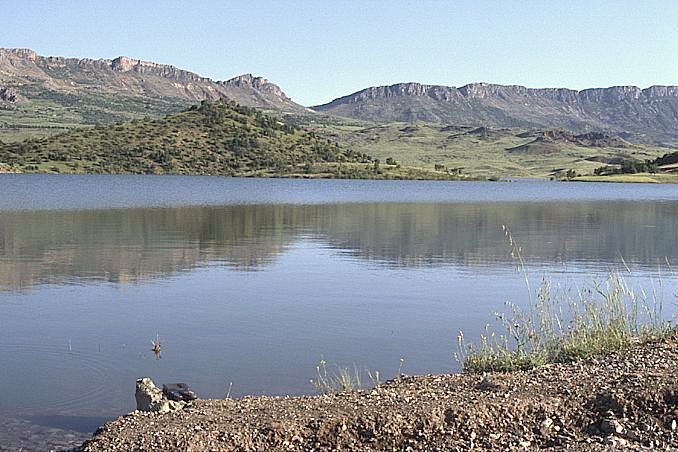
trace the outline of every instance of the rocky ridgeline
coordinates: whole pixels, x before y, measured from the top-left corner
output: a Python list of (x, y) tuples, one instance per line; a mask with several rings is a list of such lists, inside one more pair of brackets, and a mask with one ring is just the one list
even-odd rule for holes
[(266, 79), (262, 77), (256, 77), (248, 73), (249, 74), (244, 74), (222, 82), (217, 83), (227, 86), (241, 87), (269, 93), (284, 100), (291, 100), (282, 90), (279, 86), (270, 82)]
[(513, 98), (520, 97), (537, 99), (543, 98), (566, 103), (572, 103), (588, 101), (623, 100), (652, 99), (670, 97), (678, 98), (678, 86), (654, 86), (644, 89), (634, 86), (616, 86), (605, 88), (593, 88), (579, 91), (565, 88), (529, 88), (518, 85), (504, 85), (485, 83), (471, 83), (458, 88), (453, 86), (429, 85), (411, 82), (412, 83), (401, 83), (388, 86), (371, 87), (337, 99), (327, 104), (320, 105), (312, 108), (323, 110), (333, 105), (345, 103), (356, 103), (367, 100), (409, 96), (425, 96), (437, 100), (450, 102), (454, 100), (471, 99)]
[(57, 93), (64, 92), (70, 95), (81, 93), (86, 96), (96, 94), (171, 99), (176, 99), (176, 108), (203, 100), (230, 99), (247, 106), (276, 109), (287, 111), (305, 111), (305, 108), (295, 103), (276, 85), (262, 77), (256, 77), (251, 74), (244, 74), (225, 81), (218, 81), (169, 65), (121, 56), (114, 59), (100, 59), (41, 56), (29, 49), (0, 49), (0, 83), (11, 87), (17, 95), (21, 95), (29, 101), (34, 87)]
[(322, 105), (312, 107), (315, 111), (363, 120), (412, 122), (417, 121), (499, 127), (562, 128), (578, 133), (593, 131), (603, 131), (621, 135), (634, 141), (658, 144), (678, 143), (678, 86), (654, 86), (644, 89), (634, 86), (616, 86), (605, 88), (595, 88), (578, 91), (564, 88), (529, 88), (517, 85), (502, 85), (486, 83), (474, 83), (459, 87), (421, 84), (417, 83), (400, 83), (388, 86), (371, 87)]

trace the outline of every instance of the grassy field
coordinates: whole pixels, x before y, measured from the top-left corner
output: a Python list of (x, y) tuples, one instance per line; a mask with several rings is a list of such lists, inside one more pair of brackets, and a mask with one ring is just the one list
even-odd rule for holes
[(678, 183), (678, 174), (674, 173), (657, 173), (653, 174), (647, 173), (639, 173), (635, 174), (618, 174), (602, 176), (596, 176), (590, 175), (577, 177), (573, 180), (584, 182), (600, 182), (633, 183)]
[(583, 146), (572, 143), (557, 142), (552, 145), (531, 148), (527, 151), (510, 150), (534, 141), (539, 132), (520, 129), (490, 129), (480, 130), (476, 127), (464, 126), (448, 126), (420, 122), (412, 124), (403, 123), (376, 124), (340, 119), (326, 118), (325, 122), (317, 121), (308, 125), (319, 134), (346, 144), (353, 149), (384, 161), (390, 157), (404, 165), (433, 169), (438, 165), (451, 169), (460, 169), (462, 174), (483, 178), (518, 177), (563, 177), (569, 169), (580, 175), (593, 174), (593, 170), (601, 166), (601, 159), (621, 157), (641, 160), (652, 159), (674, 150), (665, 148), (642, 145), (631, 145), (624, 147)]

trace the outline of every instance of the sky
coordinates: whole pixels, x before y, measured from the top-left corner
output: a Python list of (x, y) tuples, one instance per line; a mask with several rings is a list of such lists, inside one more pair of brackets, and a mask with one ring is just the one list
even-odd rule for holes
[(482, 82), (579, 89), (617, 85), (678, 85), (678, 0), (583, 0), (367, 1), (319, 0), (300, 1), (134, 0), (96, 1), (86, 0), (0, 0), (3, 19), (0, 28), (0, 47), (22, 47), (34, 49), (39, 55), (87, 58), (113, 58), (122, 55), (176, 66), (221, 81), (246, 72), (262, 76), (279, 85), (293, 100), (308, 106), (324, 103), (367, 87), (412, 81), (453, 86)]

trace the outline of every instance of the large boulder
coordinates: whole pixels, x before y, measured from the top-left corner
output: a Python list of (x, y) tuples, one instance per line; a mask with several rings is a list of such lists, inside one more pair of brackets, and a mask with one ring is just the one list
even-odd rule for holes
[(176, 401), (167, 399), (160, 388), (158, 388), (150, 378), (145, 377), (137, 380), (135, 396), (137, 405), (137, 410), (141, 411), (165, 413), (183, 408), (187, 403), (183, 401)]

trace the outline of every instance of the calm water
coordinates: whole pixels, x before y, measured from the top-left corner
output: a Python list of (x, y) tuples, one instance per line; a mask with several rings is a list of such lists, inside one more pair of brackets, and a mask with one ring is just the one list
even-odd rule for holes
[[(625, 265), (632, 268), (631, 283), (651, 290), (660, 272), (668, 317), (672, 315), (677, 284), (672, 268), (678, 263), (678, 186), (528, 182), (497, 183), (277, 180), (184, 177), (0, 175), (0, 449), (24, 446), (39, 448), (77, 442), (106, 420), (134, 409), (134, 380), (149, 375), (158, 383), (186, 381), (203, 397), (224, 397), (232, 381), (231, 395), (314, 393), (308, 381), (321, 357), (331, 363), (379, 370), (384, 377), (394, 376), (403, 357), (405, 373), (438, 373), (456, 370), (454, 337), (460, 328), (473, 338), (507, 300), (523, 304), (528, 296), (522, 276), (517, 273), (500, 228), (507, 224), (522, 247), (528, 273), (535, 288), (545, 275), (566, 288), (575, 288)], [(162, 357), (156, 360), (150, 344), (158, 336), (162, 344)]]

